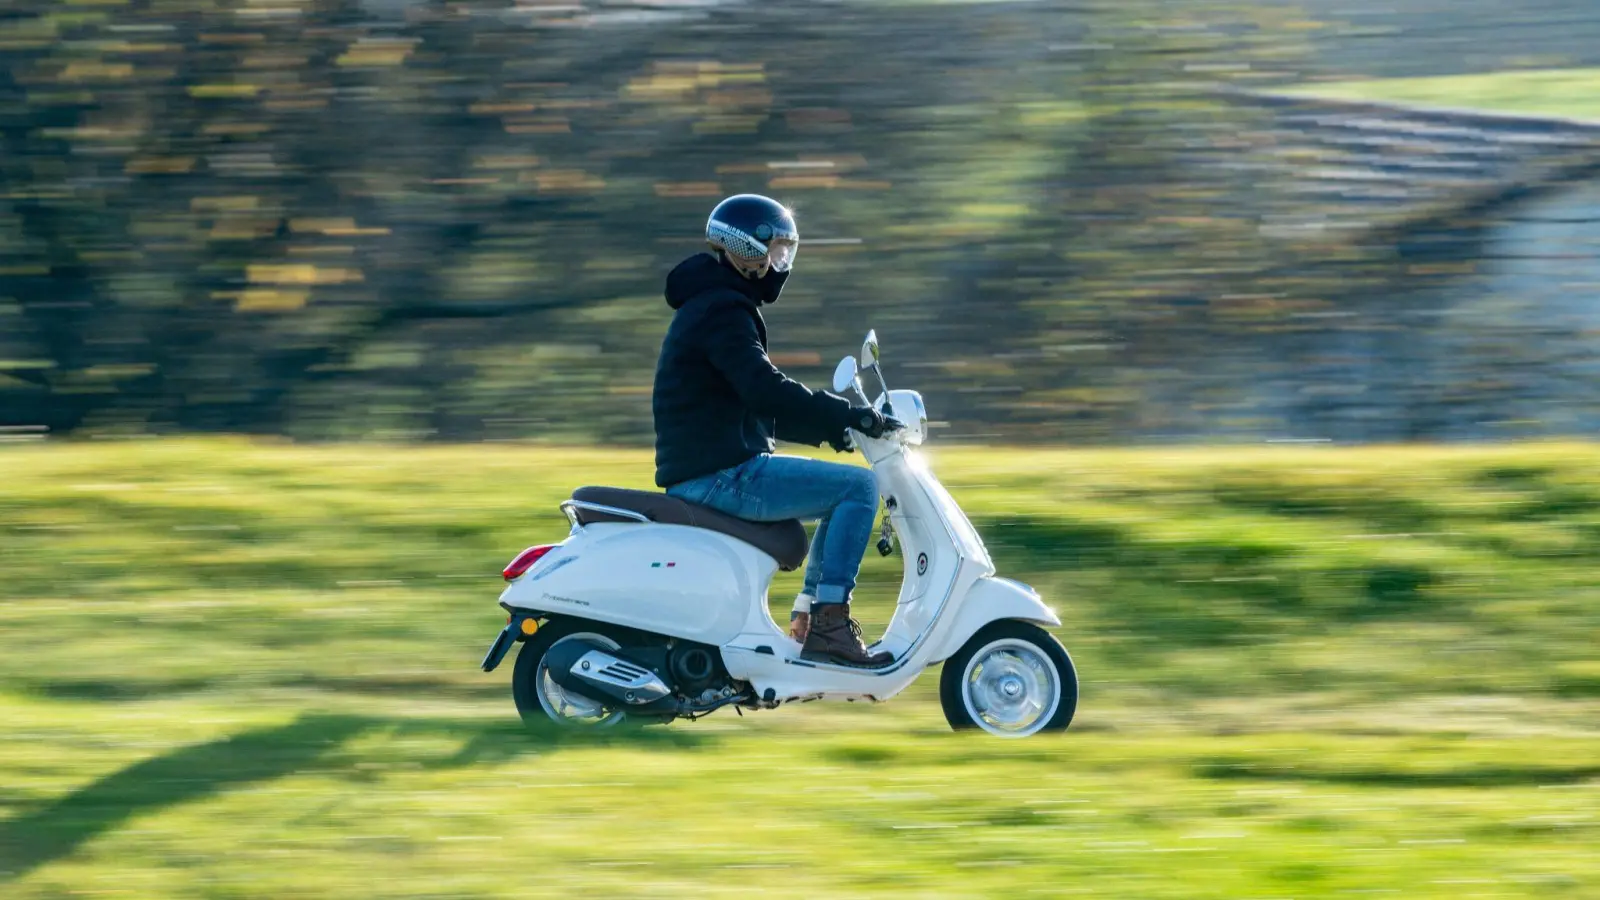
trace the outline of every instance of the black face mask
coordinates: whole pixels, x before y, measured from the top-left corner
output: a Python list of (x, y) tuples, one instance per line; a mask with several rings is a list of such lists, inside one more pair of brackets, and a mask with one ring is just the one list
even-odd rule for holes
[(761, 305), (770, 305), (777, 301), (791, 270), (780, 272), (770, 268), (765, 276), (758, 279), (745, 276), (737, 269), (722, 251), (718, 251), (717, 256), (721, 263), (753, 284), (755, 297)]
[(769, 269), (767, 275), (755, 281), (763, 305), (769, 305), (776, 302), (791, 271), (780, 272)]

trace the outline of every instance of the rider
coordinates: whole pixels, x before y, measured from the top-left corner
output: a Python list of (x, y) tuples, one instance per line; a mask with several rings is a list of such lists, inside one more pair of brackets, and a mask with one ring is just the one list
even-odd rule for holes
[(803, 659), (868, 667), (888, 664), (891, 654), (868, 652), (848, 605), (879, 503), (876, 479), (872, 469), (773, 453), (775, 439), (847, 450), (846, 427), (879, 438), (894, 424), (876, 410), (826, 392), (811, 390), (781, 373), (767, 356), (768, 334), (760, 307), (777, 301), (798, 248), (799, 235), (792, 213), (778, 202), (760, 195), (740, 194), (717, 204), (705, 228), (712, 251), (686, 258), (668, 276), (664, 295), (674, 314), (658, 358), (652, 403), (656, 437), (656, 483), (672, 496), (751, 521), (819, 518), (791, 625), (791, 635), (802, 642)]

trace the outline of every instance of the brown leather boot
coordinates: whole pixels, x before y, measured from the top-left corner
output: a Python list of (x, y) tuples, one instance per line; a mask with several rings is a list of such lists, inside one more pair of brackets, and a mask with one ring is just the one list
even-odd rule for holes
[(850, 615), (849, 603), (819, 603), (812, 606), (810, 628), (802, 647), (801, 658), (811, 661), (861, 667), (880, 667), (892, 661), (892, 654), (885, 652), (869, 653), (862, 639), (860, 626)]

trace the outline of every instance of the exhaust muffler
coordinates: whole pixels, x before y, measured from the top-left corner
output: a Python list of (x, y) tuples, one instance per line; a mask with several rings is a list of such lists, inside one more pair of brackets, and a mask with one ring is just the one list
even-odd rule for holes
[(562, 688), (603, 703), (620, 702), (629, 706), (644, 706), (671, 696), (672, 690), (661, 678), (648, 668), (615, 655), (610, 651), (583, 640), (567, 640), (558, 643), (547, 652), (545, 660), (550, 676)]

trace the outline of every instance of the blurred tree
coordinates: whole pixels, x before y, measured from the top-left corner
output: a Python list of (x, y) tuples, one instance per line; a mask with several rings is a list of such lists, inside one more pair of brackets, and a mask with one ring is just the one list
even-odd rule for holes
[(667, 311), (657, 298), (666, 267), (696, 248), (704, 214), (719, 196), (744, 189), (772, 193), (797, 206), (806, 240), (796, 280), (772, 314), (779, 360), (814, 379), (871, 324), (888, 341), (891, 372), (913, 375), (938, 417), (1015, 439), (1100, 439), (1195, 430), (1232, 407), (1296, 311), (1320, 308), (1382, 273), (1371, 247), (1318, 248), (1315, 260), (1260, 227), (1281, 197), (1228, 160), (1253, 153), (1250, 113), (1217, 97), (1219, 85), (1281, 82), (1304, 53), (1305, 26), (1288, 7), (1227, 3), (807, 4), (680, 11), (473, 1), (363, 4), (353, 0), (153, 0), (82, 5), (14, 0), (0, 16), (0, 420), (67, 431), (206, 429), (339, 436), (641, 440), (649, 434), (648, 385)]

